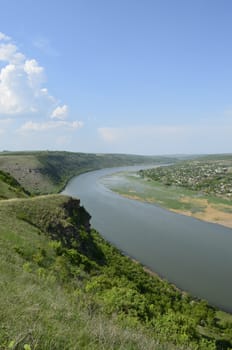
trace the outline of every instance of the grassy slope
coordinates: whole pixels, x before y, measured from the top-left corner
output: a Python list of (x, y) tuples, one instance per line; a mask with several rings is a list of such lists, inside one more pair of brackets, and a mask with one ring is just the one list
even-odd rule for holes
[[(10, 343), (14, 344), (14, 349), (23, 349), (24, 344), (30, 344), (32, 349), (167, 349), (215, 348), (204, 340), (202, 344), (202, 333), (210, 334), (220, 339), (224, 331), (217, 326), (214, 311), (205, 303), (192, 301), (188, 295), (182, 295), (167, 283), (145, 273), (140, 265), (135, 264), (109, 245), (94, 231), (87, 233), (83, 226), (88, 228), (88, 215), (79, 206), (78, 201), (73, 201), (68, 197), (55, 195), (25, 199), (14, 199), (0, 201), (0, 246), (1, 250), (0, 261), (1, 289), (0, 308), (1, 318), (0, 339), (1, 349), (7, 349)], [(68, 240), (71, 234), (74, 240)], [(56, 240), (51, 242), (52, 235)]]
[[(76, 284), (70, 276), (70, 283), (66, 281), (68, 274), (65, 265), (62, 261), (62, 256), (57, 255), (45, 232), (37, 227), (46, 227), (47, 222), (57, 220), (63, 215), (63, 225), (69, 224), (64, 217), (64, 211), (60, 206), (68, 200), (64, 197), (58, 196), (45, 198), (31, 199), (27, 201), (10, 200), (0, 202), (1, 233), (0, 238), (1, 256), (0, 254), (1, 288), (0, 309), (1, 317), (0, 340), (0, 349), (9, 349), (12, 342), (12, 348), (23, 349), (24, 344), (30, 344), (32, 349), (109, 349), (118, 348), (127, 344), (131, 346), (136, 343), (152, 344), (152, 340), (146, 338), (146, 334), (138, 334), (134, 331), (124, 330), (102, 315), (90, 312), (91, 300), (86, 296), (78, 297), (78, 293), (81, 288), (81, 280)], [(34, 224), (27, 222), (28, 210), (30, 210), (30, 219)], [(7, 220), (10, 214), (11, 221)], [(86, 272), (82, 271), (83, 277)]]
[(21, 198), (26, 197), (29, 195), (28, 194), (22, 186), (10, 175), (0, 170), (0, 199), (17, 198)]
[[(0, 288), (1, 292), (0, 305), (1, 320), (0, 329), (0, 349), (23, 349), (25, 344), (30, 344), (31, 349), (191, 349), (215, 349), (214, 341), (217, 349), (228, 349), (231, 338), (231, 316), (222, 312), (217, 313), (204, 302), (198, 302), (187, 295), (182, 294), (169, 284), (144, 272), (142, 267), (123, 256), (114, 248), (108, 244), (94, 231), (90, 232), (88, 224), (89, 216), (79, 205), (79, 201), (73, 201), (68, 197), (55, 195), (21, 199), (12, 199), (15, 192), (24, 197), (26, 193), (14, 183), (6, 197), (11, 199), (0, 201)], [(6, 183), (6, 179), (0, 182), (0, 196)], [(207, 338), (213, 341), (208, 342)]]

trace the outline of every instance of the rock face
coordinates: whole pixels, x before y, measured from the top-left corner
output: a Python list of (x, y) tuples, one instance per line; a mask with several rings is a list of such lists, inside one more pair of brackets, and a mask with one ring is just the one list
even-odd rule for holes
[(96, 261), (100, 264), (105, 264), (105, 258), (103, 253), (95, 243), (92, 236), (91, 231), (90, 221), (91, 217), (84, 207), (80, 205), (80, 200), (71, 198), (62, 205), (64, 212), (64, 217), (60, 220), (51, 221), (47, 228), (47, 232), (53, 240), (61, 241), (62, 245), (68, 248), (77, 249), (79, 253), (83, 254), (87, 257)]
[(80, 201), (79, 199), (75, 199), (71, 198), (66, 202), (64, 204), (65, 213), (67, 214), (67, 219), (68, 217), (72, 218), (72, 223), (76, 225), (78, 226), (76, 227), (84, 226), (85, 230), (88, 232), (90, 232), (90, 223), (91, 215), (86, 211), (84, 207), (80, 205)]
[(90, 220), (91, 218), (90, 214), (86, 211), (84, 207), (80, 205), (80, 200), (69, 197), (68, 200), (64, 201), (61, 206), (61, 211), (51, 217), (49, 221), (48, 221), (42, 228), (40, 224), (40, 228), (44, 233), (49, 235), (52, 240), (56, 240), (61, 242), (63, 246), (69, 249), (76, 249), (79, 253), (84, 255), (91, 259), (96, 261), (101, 264), (104, 264), (105, 259), (102, 251), (98, 248), (93, 239), (91, 232)]
[(62, 247), (66, 249), (74, 249), (77, 253), (94, 261), (101, 265), (105, 263), (105, 259), (104, 254), (97, 244), (94, 238), (94, 231), (91, 230), (90, 221), (91, 217), (84, 207), (80, 205), (80, 200), (68, 196), (58, 195), (48, 195), (46, 196), (38, 196), (33, 198), (21, 199), (7, 202), (8, 209), (13, 212), (17, 219), (22, 220), (35, 227), (38, 229), (38, 233), (46, 235), (50, 239), (60, 242)]
[(80, 204), (80, 200), (71, 198), (67, 201), (62, 204), (63, 213), (62, 217), (57, 216), (53, 217), (46, 227), (46, 231), (54, 241), (55, 240), (61, 241), (64, 246), (72, 249), (73, 245), (77, 245), (79, 249), (82, 253), (86, 253), (83, 245), (83, 239), (85, 235), (85, 241), (87, 240), (89, 245), (91, 240), (87, 238), (91, 236), (90, 225), (90, 219), (91, 217), (87, 211)]

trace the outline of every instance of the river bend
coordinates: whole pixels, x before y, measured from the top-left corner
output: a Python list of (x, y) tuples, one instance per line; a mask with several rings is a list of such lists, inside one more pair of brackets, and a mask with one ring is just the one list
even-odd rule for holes
[(130, 169), (122, 168), (104, 169), (83, 174), (72, 179), (62, 193), (80, 198), (82, 204), (92, 216), (91, 223), (105, 238), (116, 246), (122, 251), (134, 258), (180, 288), (198, 297), (206, 299), (212, 304), (232, 313), (232, 281), (231, 277), (232, 259), (232, 230), (225, 227), (200, 221), (196, 219), (171, 212), (153, 204), (144, 203), (122, 197), (103, 186), (100, 182), (100, 178), (117, 171)]

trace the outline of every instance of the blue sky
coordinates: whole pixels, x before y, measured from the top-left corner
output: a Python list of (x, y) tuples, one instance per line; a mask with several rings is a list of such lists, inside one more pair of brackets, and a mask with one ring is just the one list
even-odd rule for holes
[(88, 152), (150, 154), (205, 153), (223, 153), (232, 151), (232, 16), (232, 2), (228, 0), (52, 0), (9, 0), (0, 2), (0, 150), (25, 150), (44, 149)]

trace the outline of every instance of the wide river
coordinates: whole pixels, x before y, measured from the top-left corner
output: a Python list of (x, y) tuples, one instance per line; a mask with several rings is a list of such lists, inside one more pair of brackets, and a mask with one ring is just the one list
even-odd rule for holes
[(82, 204), (92, 216), (91, 223), (105, 238), (119, 248), (123, 252), (139, 261), (146, 266), (181, 289), (189, 292), (193, 295), (207, 300), (212, 304), (232, 313), (232, 230), (222, 226), (208, 223), (189, 217), (173, 213), (158, 206), (124, 198), (104, 187), (100, 181), (102, 177), (121, 170), (136, 169), (135, 167), (104, 169), (83, 174), (72, 179), (62, 193), (80, 198)]

